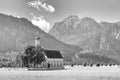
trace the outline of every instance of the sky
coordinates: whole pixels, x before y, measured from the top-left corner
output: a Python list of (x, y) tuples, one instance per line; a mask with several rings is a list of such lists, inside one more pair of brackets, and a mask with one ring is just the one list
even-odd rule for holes
[(94, 19), (99, 22), (102, 21), (112, 22), (116, 22), (120, 21), (120, 0), (0, 0), (0, 13), (2, 13), (15, 16), (27, 18), (30, 21), (35, 25), (39, 26), (40, 28), (46, 32), (48, 32), (53, 26), (55, 22), (57, 22), (62, 21), (62, 20), (70, 15), (76, 15), (80, 18), (86, 17), (90, 17)]

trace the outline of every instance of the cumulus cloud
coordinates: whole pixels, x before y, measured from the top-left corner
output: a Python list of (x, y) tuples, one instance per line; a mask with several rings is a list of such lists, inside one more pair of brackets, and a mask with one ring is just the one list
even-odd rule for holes
[(43, 16), (38, 17), (34, 16), (33, 17), (32, 21), (31, 19), (32, 24), (36, 25), (37, 26), (42, 30), (46, 32), (48, 32), (50, 29), (50, 23), (45, 20)]
[(40, 11), (41, 11), (41, 8), (48, 12), (52, 12), (50, 13), (55, 12), (55, 8), (51, 5), (44, 3), (42, 2), (45, 0), (33, 0), (35, 1), (28, 2), (28, 5), (37, 9)]

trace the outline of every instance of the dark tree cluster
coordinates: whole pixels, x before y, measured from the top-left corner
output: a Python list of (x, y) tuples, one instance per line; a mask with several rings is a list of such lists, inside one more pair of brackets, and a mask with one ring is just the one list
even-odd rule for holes
[(27, 46), (25, 49), (24, 53), (21, 55), (22, 65), (24, 67), (29, 67), (27, 68), (32, 67), (38, 67), (39, 64), (40, 66), (43, 61), (45, 61), (44, 50), (44, 49), (41, 48), (41, 46), (36, 46), (38, 47), (32, 46)]

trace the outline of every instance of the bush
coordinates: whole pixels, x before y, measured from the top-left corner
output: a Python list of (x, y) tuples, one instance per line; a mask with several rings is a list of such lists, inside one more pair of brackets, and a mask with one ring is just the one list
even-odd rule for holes
[(99, 67), (100, 67), (100, 63), (97, 63), (96, 66)]
[(83, 66), (86, 67), (87, 65), (87, 63), (84, 63)]
[(110, 66), (112, 66), (111, 62), (109, 65)]
[(75, 66), (73, 65), (75, 64), (71, 64), (71, 67)]
[(92, 68), (93, 64), (93, 63), (91, 63), (90, 65)]

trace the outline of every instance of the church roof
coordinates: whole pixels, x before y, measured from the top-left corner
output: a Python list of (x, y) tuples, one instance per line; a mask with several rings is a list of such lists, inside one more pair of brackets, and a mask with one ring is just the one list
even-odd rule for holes
[(49, 50), (45, 50), (45, 54), (47, 57), (48, 58), (63, 58), (60, 52), (61, 51)]

